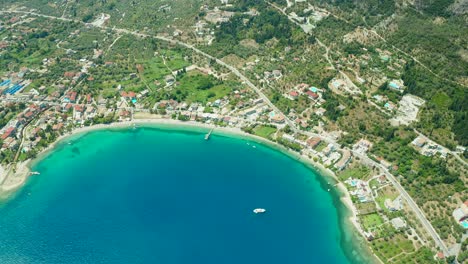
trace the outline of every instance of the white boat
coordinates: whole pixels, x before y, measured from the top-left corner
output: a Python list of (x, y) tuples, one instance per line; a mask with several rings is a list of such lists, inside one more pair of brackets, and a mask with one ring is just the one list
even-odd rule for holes
[(261, 208), (257, 208), (252, 211), (256, 214), (261, 213), (265, 213), (266, 211), (266, 209)]

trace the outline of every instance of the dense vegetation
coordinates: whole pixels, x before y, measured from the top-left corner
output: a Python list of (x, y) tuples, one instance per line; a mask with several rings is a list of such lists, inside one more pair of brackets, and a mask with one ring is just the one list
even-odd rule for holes
[[(466, 15), (462, 15), (463, 9), (456, 14), (453, 10), (454, 0), (448, 0), (414, 1), (413, 5), (401, 5), (401, 1), (385, 0), (368, 0), (364, 1), (348, 0), (331, 1), (323, 0), (320, 3), (341, 16), (343, 20), (333, 17), (329, 17), (319, 23), (316, 34), (326, 41), (339, 46), (347, 54), (359, 55), (362, 51), (362, 45), (355, 42), (344, 44), (337, 42), (344, 34), (351, 32), (353, 28), (361, 26), (367, 27), (388, 19), (388, 28), (381, 28), (379, 33), (386, 38), (388, 44), (394, 45), (405, 52), (414, 56), (428, 68), (423, 67), (411, 59), (405, 67), (402, 76), (409, 93), (422, 97), (427, 101), (420, 119), (418, 129), (431, 136), (439, 142), (453, 149), (456, 144), (468, 145), (468, 129), (467, 114), (468, 98), (467, 89), (468, 63), (466, 55), (468, 28), (459, 26), (466, 24)], [(370, 50), (375, 48), (371, 45), (365, 47)], [(388, 93), (391, 97), (395, 97), (393, 93)], [(395, 102), (399, 98), (390, 98)]]
[[(294, 28), (291, 25), (289, 20), (284, 16), (272, 10), (265, 11), (267, 12), (262, 12), (257, 16), (252, 17), (245, 15), (236, 15), (229, 21), (221, 24), (219, 30), (216, 31), (216, 40), (220, 42), (232, 44), (238, 44), (240, 40), (248, 38), (249, 39), (253, 39), (258, 43), (263, 43), (273, 38), (279, 39), (282, 44), (287, 44), (292, 42), (292, 32)], [(248, 23), (244, 23), (244, 19), (248, 19)]]
[(455, 134), (455, 138), (461, 145), (468, 145), (468, 124), (467, 120), (468, 110), (468, 90), (460, 85), (455, 84), (438, 79), (424, 73), (424, 69), (412, 62), (405, 67), (405, 71), (403, 77), (406, 86), (408, 87), (407, 92), (421, 97), (427, 100), (427, 104), (425, 109), (426, 115), (422, 115), (423, 119), (421, 120), (420, 127), (430, 133), (427, 134), (431, 135), (435, 129), (444, 129), (451, 130)]

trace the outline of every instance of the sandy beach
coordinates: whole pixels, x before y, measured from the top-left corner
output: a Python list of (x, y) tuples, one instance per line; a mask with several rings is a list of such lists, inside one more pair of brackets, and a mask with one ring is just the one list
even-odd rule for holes
[[(46, 148), (33, 160), (28, 160), (17, 164), (15, 172), (7, 175), (0, 187), (0, 193), (3, 197), (5, 193), (9, 193), (20, 188), (31, 174), (30, 169), (33, 163), (39, 161), (58, 145), (63, 140), (70, 137), (98, 130), (107, 129), (118, 129), (136, 126), (148, 126), (155, 125), (170, 128), (174, 126), (180, 128), (197, 128), (207, 130), (215, 128), (213, 134), (219, 134), (232, 135), (243, 138), (252, 140), (269, 146), (279, 150), (310, 166), (321, 173), (339, 183), (339, 181), (334, 172), (326, 168), (321, 164), (312, 160), (308, 156), (302, 155), (274, 142), (258, 136), (247, 133), (238, 128), (232, 127), (221, 127), (208, 124), (191, 121), (182, 121), (163, 118), (156, 118), (152, 119), (139, 119), (109, 124), (100, 124), (87, 127), (78, 128), (57, 138), (57, 140)], [(341, 183), (336, 186), (340, 192), (344, 203), (353, 214), (354, 219), (356, 213), (352, 204), (348, 191), (344, 185)], [(355, 223), (355, 220), (351, 222)]]
[(55, 148), (57, 144), (70, 137), (98, 130), (107, 129), (116, 129), (127, 128), (135, 126), (149, 126), (154, 125), (157, 127), (166, 127), (169, 129), (175, 127), (179, 129), (185, 128), (190, 129), (196, 128), (206, 130), (214, 129), (213, 134), (224, 135), (232, 135), (250, 140), (267, 145), (283, 152), (320, 172), (320, 174), (334, 181), (335, 183), (329, 182), (330, 188), (336, 188), (340, 196), (340, 200), (348, 209), (351, 214), (349, 220), (362, 236), (363, 232), (357, 221), (357, 212), (352, 202), (351, 197), (347, 189), (343, 183), (339, 181), (335, 173), (329, 169), (324, 167), (321, 163), (317, 162), (305, 155), (292, 151), (277, 143), (258, 136), (246, 133), (239, 128), (231, 127), (221, 127), (210, 124), (201, 123), (192, 121), (182, 121), (163, 118), (155, 118), (153, 119), (139, 119), (109, 124), (100, 124), (87, 127), (78, 128), (61, 136), (52, 144), (45, 149), (33, 160), (28, 160), (17, 164), (15, 172), (7, 174), (0, 187), (0, 197), (6, 197), (21, 187), (27, 180), (31, 173), (30, 169), (34, 163), (39, 161)]

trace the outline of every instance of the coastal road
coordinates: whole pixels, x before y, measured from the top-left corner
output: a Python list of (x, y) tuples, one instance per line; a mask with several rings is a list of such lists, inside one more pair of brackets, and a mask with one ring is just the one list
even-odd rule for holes
[[(211, 60), (213, 60), (220, 65), (225, 67), (228, 69), (239, 78), (262, 98), (274, 111), (284, 116), (286, 122), (295, 133), (318, 137), (325, 141), (336, 145), (336, 141), (332, 138), (317, 134), (299, 130), (293, 122), (273, 104), (265, 94), (237, 69), (221, 60), (206, 53), (189, 44), (176, 40), (160, 36), (155, 36), (119, 28), (103, 26), (97, 26), (100, 28), (114, 31), (115, 32), (130, 34), (135, 36), (152, 38), (182, 46), (192, 50), (197, 53)], [(385, 168), (380, 164), (370, 159), (367, 155), (365, 156), (350, 150), (354, 155), (371, 164), (382, 169), (395, 187), (402, 195), (407, 200), (409, 205), (415, 213), (423, 226), (432, 237), (439, 248), (448, 256), (448, 250), (444, 243), (430, 223), (414, 201), (399, 183), (395, 177)], [(88, 26), (94, 26), (94, 25), (77, 20), (60, 17), (49, 16), (33, 12), (10, 10), (0, 11), (0, 13), (14, 13), (27, 14), (47, 18), (84, 24)], [(275, 7), (287, 16), (282, 10), (275, 6)], [(288, 16), (296, 25), (297, 23)]]
[[(444, 255), (448, 256), (449, 254), (448, 248), (435, 230), (431, 224), (427, 219), (422, 211), (411, 197), (401, 185), (394, 175), (389, 172), (387, 168), (371, 159), (367, 155), (363, 155), (351, 149), (344, 148), (351, 152), (355, 156), (360, 158), (361, 160), (369, 165), (374, 166), (381, 169), (392, 184), (399, 192), (402, 196), (407, 202), (410, 207), (415, 213), (420, 222), (429, 235), (430, 234), (434, 241), (437, 246), (443, 251)], [(300, 24), (290, 17), (285, 11), (274, 4), (265, 0), (269, 5), (276, 9), (281, 13), (287, 17), (291, 22), (297, 25), (302, 28)], [(314, 133), (310, 133), (306, 132), (307, 135), (320, 137), (323, 140), (328, 143), (336, 144), (335, 140)], [(328, 47), (317, 39), (318, 44), (326, 49), (326, 53), (325, 56), (330, 65), (334, 66), (333, 65), (329, 58), (329, 47)]]
[(428, 220), (423, 212), (412, 198), (407, 192), (401, 185), (394, 175), (389, 172), (387, 168), (382, 165), (371, 159), (367, 155), (363, 155), (355, 151), (350, 150), (353, 154), (355, 156), (361, 159), (362, 162), (370, 166), (374, 166), (381, 169), (383, 171), (387, 178), (402, 196), (406, 200), (408, 205), (413, 211), (420, 222), (424, 228), (434, 241), (437, 247), (443, 252), (445, 256), (449, 256), (449, 252), (447, 247), (436, 231)]

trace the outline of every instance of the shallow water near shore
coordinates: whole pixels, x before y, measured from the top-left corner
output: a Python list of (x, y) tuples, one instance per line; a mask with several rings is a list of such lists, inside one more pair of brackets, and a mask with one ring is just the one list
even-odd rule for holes
[[(241, 138), (213, 135), (209, 141), (204, 141), (204, 133), (144, 127), (136, 129), (102, 130), (66, 139), (31, 168), (42, 173), (37, 176), (32, 176), (24, 187), (0, 206), (0, 263), (7, 263), (220, 263), (366, 263), (365, 256), (354, 244), (348, 227), (344, 227), (346, 212), (336, 193), (328, 192), (325, 180), (318, 174), (294, 159), (272, 148)], [(254, 214), (252, 210), (259, 207), (268, 209), (265, 214)]]

